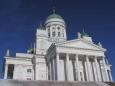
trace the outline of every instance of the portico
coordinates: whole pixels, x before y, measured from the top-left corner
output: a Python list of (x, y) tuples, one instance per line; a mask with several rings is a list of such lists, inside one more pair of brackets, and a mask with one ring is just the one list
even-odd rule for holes
[[(49, 71), (49, 80), (67, 81), (109, 81), (112, 79), (108, 77), (109, 75), (107, 74), (107, 70), (105, 60), (104, 53), (98, 50), (94, 50), (92, 49), (91, 51), (87, 49), (73, 48), (65, 46), (62, 47), (62, 45), (58, 46), (60, 45), (52, 45), (52, 48), (51, 46), (52, 51), (48, 50), (50, 54), (47, 57), (47, 65), (52, 64), (50, 68), (48, 69)], [(54, 50), (53, 48), (54, 46)], [(84, 51), (85, 49), (85, 53)], [(88, 54), (85, 54), (86, 53)]]

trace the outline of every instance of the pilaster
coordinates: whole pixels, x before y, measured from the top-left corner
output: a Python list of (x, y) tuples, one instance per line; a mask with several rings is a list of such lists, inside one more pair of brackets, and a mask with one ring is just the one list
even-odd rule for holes
[(5, 64), (5, 70), (4, 79), (7, 79), (8, 68), (8, 64)]

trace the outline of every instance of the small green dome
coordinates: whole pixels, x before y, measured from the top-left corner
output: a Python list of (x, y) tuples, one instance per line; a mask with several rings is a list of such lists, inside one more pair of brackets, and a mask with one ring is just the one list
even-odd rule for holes
[(61, 16), (55, 13), (52, 14), (47, 17), (47, 20), (54, 18), (63, 19)]

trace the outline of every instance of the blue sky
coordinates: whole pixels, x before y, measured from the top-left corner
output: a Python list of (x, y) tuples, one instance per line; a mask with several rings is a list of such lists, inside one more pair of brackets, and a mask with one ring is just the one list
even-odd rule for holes
[(11, 56), (14, 56), (16, 52), (24, 52), (24, 54), (33, 42), (34, 42), (35, 38), (35, 34), (36, 30), (40, 23), (40, 21), (44, 22), (48, 15), (50, 15), (52, 12), (52, 8), (55, 7), (57, 13), (59, 14), (64, 18), (67, 25), (67, 32), (68, 40), (77, 38), (77, 32), (81, 32), (83, 29), (84, 26), (85, 32), (86, 32), (91, 36), (92, 36), (94, 42), (96, 43), (100, 42), (104, 45), (102, 46), (107, 49), (106, 55), (108, 59), (110, 64), (112, 64), (112, 74), (115, 81), (115, 78), (115, 52), (115, 5), (114, 6), (115, 1), (113, 0), (0, 0), (0, 75), (2, 78), (2, 72), (3, 58), (5, 54), (7, 49), (11, 50), (10, 51)]

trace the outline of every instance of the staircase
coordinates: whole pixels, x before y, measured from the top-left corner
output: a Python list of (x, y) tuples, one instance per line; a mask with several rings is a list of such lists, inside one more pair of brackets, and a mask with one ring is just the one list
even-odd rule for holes
[(105, 83), (99, 82), (68, 82), (54, 81), (37, 81), (29, 80), (31, 81), (27, 80), (29, 81), (25, 80), (0, 80), (0, 86), (112, 86)]

